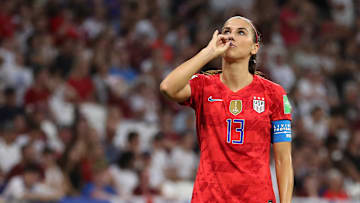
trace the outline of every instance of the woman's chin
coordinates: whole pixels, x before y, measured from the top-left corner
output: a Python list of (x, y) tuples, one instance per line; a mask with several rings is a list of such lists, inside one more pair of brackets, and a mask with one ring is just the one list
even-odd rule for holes
[(226, 61), (235, 61), (240, 59), (239, 55), (234, 52), (233, 50), (229, 50), (225, 52), (223, 56)]

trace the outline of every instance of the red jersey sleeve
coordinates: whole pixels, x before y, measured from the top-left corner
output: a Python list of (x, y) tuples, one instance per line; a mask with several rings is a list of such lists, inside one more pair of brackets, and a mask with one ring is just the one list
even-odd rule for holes
[(191, 88), (191, 96), (184, 102), (180, 104), (182, 104), (187, 106), (191, 106), (194, 110), (198, 106), (200, 101), (201, 101), (203, 89), (204, 79), (204, 75), (200, 74), (196, 74), (192, 76), (193, 77), (189, 80), (189, 84)]
[(271, 96), (270, 117), (271, 121), (282, 120), (292, 120), (291, 113), (291, 105), (289, 101), (286, 93), (284, 89), (280, 86), (275, 86), (270, 96)]

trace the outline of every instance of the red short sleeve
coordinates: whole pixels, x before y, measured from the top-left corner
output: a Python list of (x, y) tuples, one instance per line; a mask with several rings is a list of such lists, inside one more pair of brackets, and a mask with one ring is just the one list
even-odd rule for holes
[(193, 77), (189, 80), (189, 84), (191, 88), (191, 95), (189, 99), (182, 103), (181, 104), (183, 105), (190, 106), (195, 109), (199, 104), (201, 100), (202, 96), (204, 80), (204, 75), (200, 74), (196, 74), (192, 76)]
[(288, 99), (287, 95), (285, 91), (281, 86), (277, 86), (277, 87), (273, 89), (271, 97), (271, 104), (270, 109), (271, 113), (270, 117), (271, 121), (280, 120), (292, 120), (291, 114), (292, 110), (291, 105)]

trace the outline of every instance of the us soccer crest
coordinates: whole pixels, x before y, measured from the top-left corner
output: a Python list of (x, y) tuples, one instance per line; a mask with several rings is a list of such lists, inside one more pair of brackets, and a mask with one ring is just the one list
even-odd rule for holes
[(241, 113), (242, 109), (242, 101), (240, 100), (231, 100), (229, 107), (229, 111), (234, 115), (236, 116), (237, 115), (240, 113)]
[(265, 101), (263, 97), (254, 97), (253, 102), (253, 108), (257, 113), (261, 113), (265, 111)]

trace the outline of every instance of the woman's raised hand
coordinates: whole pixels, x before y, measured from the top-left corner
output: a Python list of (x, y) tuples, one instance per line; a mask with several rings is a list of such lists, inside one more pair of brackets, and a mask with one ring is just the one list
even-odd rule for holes
[(206, 48), (213, 57), (214, 58), (215, 58), (223, 54), (230, 46), (230, 42), (225, 35), (221, 34), (219, 34), (218, 30), (214, 30), (216, 31), (214, 32), (212, 38)]

